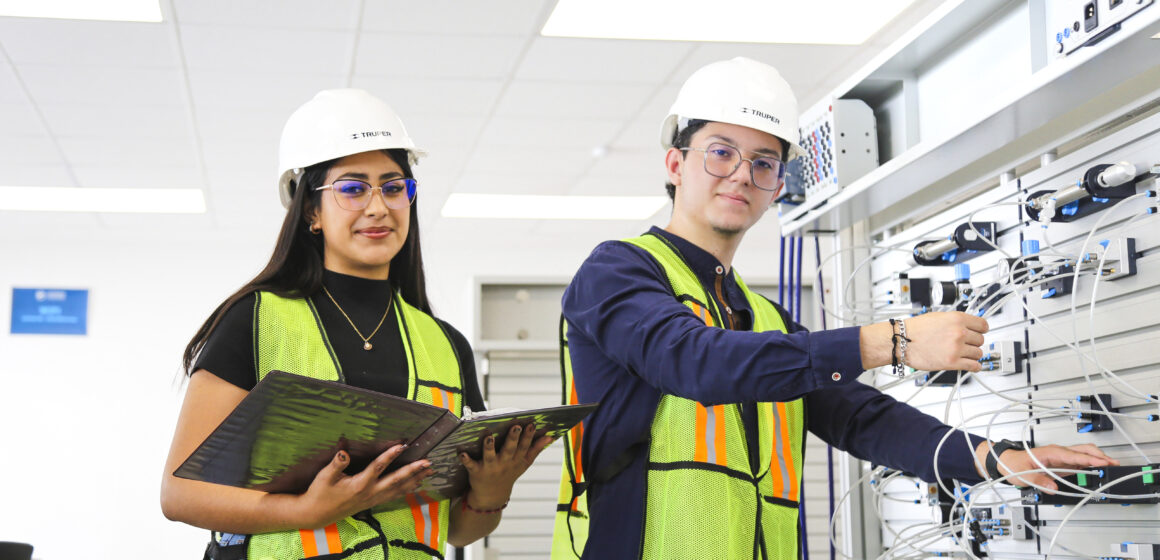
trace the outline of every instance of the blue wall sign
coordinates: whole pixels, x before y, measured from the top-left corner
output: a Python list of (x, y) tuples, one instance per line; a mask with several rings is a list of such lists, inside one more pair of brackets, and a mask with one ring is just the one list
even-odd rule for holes
[(75, 290), (28, 288), (13, 288), (11, 314), (11, 334), (54, 334), (83, 335), (87, 334), (87, 316), (88, 290)]

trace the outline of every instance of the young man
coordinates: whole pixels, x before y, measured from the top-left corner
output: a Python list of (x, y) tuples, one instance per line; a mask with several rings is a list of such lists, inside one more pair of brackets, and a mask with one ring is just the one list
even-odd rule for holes
[[(588, 514), (586, 545), (583, 516), (566, 511), (576, 502), (564, 494), (554, 545), (556, 558), (582, 552), (583, 558), (795, 558), (799, 556), (798, 514), (805, 429), (853, 455), (934, 480), (936, 463), (939, 477), (978, 481), (995, 467), (990, 441), (960, 433), (949, 435), (936, 457), (936, 448), (950, 427), (855, 380), (864, 370), (890, 364), (894, 355), (919, 370), (979, 370), (987, 321), (964, 313), (930, 313), (906, 320), (904, 327), (884, 323), (812, 333), (791, 321), (784, 310), (750, 291), (730, 265), (746, 231), (765, 214), (783, 183), (785, 162), (804, 153), (798, 144), (797, 105), (789, 86), (772, 67), (743, 57), (702, 67), (684, 85), (661, 129), (673, 211), (669, 224), (637, 238), (600, 244), (583, 264), (563, 297), (568, 355), (578, 401), (603, 404), (584, 424), (582, 448), (568, 457), (568, 466), (582, 467)], [(1116, 464), (1092, 445), (1071, 447), (1045, 446), (1032, 451), (1048, 467), (1078, 468)], [(1002, 475), (1036, 468), (1026, 452), (1007, 442), (996, 444)], [(1024, 474), (1020, 482), (1055, 487), (1047, 474)], [(901, 330), (909, 340), (903, 354), (893, 335)]]

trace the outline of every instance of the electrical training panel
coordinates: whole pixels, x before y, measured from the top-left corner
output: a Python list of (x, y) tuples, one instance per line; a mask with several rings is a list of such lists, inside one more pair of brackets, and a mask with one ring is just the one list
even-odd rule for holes
[[(882, 146), (883, 167), (854, 191), (830, 203), (832, 221), (795, 226), (826, 235), (835, 230), (832, 297), (822, 304), (827, 315), (846, 325), (916, 318), (933, 311), (958, 311), (987, 319), (979, 371), (907, 371), (900, 378), (887, 366), (861, 379), (954, 427), (993, 440), (1009, 439), (1032, 446), (1095, 444), (1120, 465), (1052, 470), (1053, 490), (1020, 478), (1036, 472), (1013, 472), (1005, 480), (980, 482), (943, 479), (932, 484), (885, 466), (865, 465), (835, 499), (860, 503), (855, 514), (878, 518), (878, 531), (854, 557), (1160, 560), (1160, 82), (1141, 83), (1160, 69), (1160, 63), (1136, 79), (1140, 90), (1096, 112), (1089, 107), (1121, 83), (1108, 84), (1069, 113), (1020, 133), (1027, 137), (1005, 137), (1016, 124), (983, 116), (969, 128), (947, 111), (925, 109), (922, 87), (954, 97), (966, 71), (976, 71), (984, 83), (1006, 48), (1037, 61), (1035, 70), (1050, 74), (1083, 62), (1116, 63), (1099, 55), (1134, 34), (1150, 36), (1160, 62), (1160, 9), (1153, 0), (1058, 0), (1017, 2), (971, 1), (955, 3), (954, 14), (980, 13), (977, 26), (957, 30), (959, 40), (941, 42), (934, 32), (922, 35), (849, 91), (864, 93), (870, 105), (825, 101), (802, 115), (802, 138), (810, 157), (791, 168), (791, 183), (807, 206), (833, 199), (848, 184), (878, 168), (878, 146)], [(913, 194), (875, 193), (875, 188), (923, 178), (905, 167), (931, 169), (930, 161), (953, 161), (954, 149), (980, 156), (936, 177)], [(834, 131), (876, 131), (852, 156), (849, 172), (833, 149)], [(1004, 33), (1026, 39), (1028, 26), (1038, 26), (1028, 45), (995, 40)], [(984, 141), (1009, 148), (1002, 154), (975, 148), (982, 128)], [(944, 440), (943, 445), (969, 445), (961, 436)], [(931, 26), (951, 34), (954, 22)], [(939, 65), (958, 71), (956, 84)], [(928, 63), (909, 59), (933, 51)], [(921, 112), (928, 122), (905, 120)], [(903, 153), (902, 164), (886, 165)], [(1016, 117), (1031, 120), (1030, 109)]]
[(988, 319), (981, 372), (915, 372), (901, 380), (882, 370), (875, 379), (883, 390), (950, 424), (993, 440), (1010, 439), (1036, 445), (1094, 444), (1122, 463), (1118, 466), (1062, 471), (1058, 493), (987, 482), (973, 486), (946, 480), (932, 491), (903, 473), (875, 474), (873, 479), (895, 482), (872, 485), (888, 557), (904, 557), (917, 551), (963, 557), (1105, 558), (1152, 559), (1160, 540), (1160, 217), (1157, 178), (1160, 173), (1160, 112), (939, 213), (883, 236), (876, 243), (869, 266), (873, 287), (868, 298), (836, 312), (871, 312), (873, 321), (912, 318), (931, 311), (962, 311)]

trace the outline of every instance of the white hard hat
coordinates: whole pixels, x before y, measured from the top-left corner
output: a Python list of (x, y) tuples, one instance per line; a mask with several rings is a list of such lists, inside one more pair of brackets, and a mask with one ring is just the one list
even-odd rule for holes
[(279, 148), (279, 193), (284, 206), (289, 207), (292, 197), (291, 182), (305, 167), (334, 159), (373, 150), (390, 149), (404, 149), (408, 151), (409, 161), (412, 165), (426, 153), (416, 147), (395, 111), (383, 101), (361, 89), (334, 89), (320, 91), (315, 97), (298, 108), (287, 120), (282, 133)]
[(686, 80), (662, 125), (661, 134), (661, 147), (670, 148), (681, 119), (705, 120), (740, 125), (771, 134), (790, 143), (790, 153), (784, 157), (786, 162), (796, 157), (807, 155), (800, 145), (797, 101), (789, 85), (772, 66), (744, 57), (737, 57), (730, 60), (711, 63), (697, 70)]

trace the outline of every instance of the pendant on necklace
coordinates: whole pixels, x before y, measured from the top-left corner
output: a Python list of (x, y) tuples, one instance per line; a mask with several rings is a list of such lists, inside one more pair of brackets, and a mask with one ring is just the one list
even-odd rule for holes
[(373, 346), (372, 345), (369, 341), (364, 341), (364, 347), (363, 345), (364, 350), (368, 351), (372, 350)]

